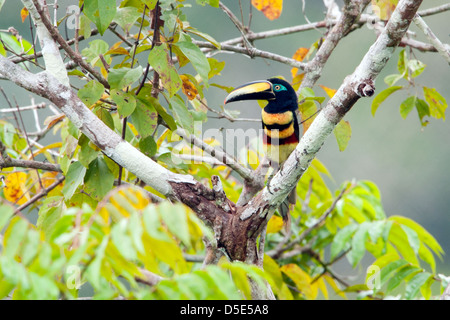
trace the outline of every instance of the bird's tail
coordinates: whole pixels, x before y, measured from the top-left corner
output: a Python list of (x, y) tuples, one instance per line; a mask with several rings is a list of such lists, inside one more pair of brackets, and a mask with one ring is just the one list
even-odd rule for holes
[(283, 222), (286, 232), (289, 232), (291, 223), (290, 212), (290, 207), (291, 205), (295, 205), (296, 201), (296, 188), (294, 188), (285, 200), (280, 204), (279, 208), (279, 212), (283, 220)]

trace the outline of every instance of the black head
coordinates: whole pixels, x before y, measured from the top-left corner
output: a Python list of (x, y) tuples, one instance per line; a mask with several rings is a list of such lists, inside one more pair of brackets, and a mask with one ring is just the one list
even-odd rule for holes
[(264, 109), (266, 112), (273, 113), (282, 112), (290, 110), (294, 111), (298, 108), (296, 92), (288, 82), (279, 78), (271, 78), (266, 80), (250, 82), (240, 86), (231, 91), (225, 100), (225, 103), (244, 100), (267, 100), (268, 102)]

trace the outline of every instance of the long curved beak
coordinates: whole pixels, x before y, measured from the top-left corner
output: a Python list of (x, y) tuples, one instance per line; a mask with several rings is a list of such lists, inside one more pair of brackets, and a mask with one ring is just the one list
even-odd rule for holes
[(231, 102), (245, 100), (271, 100), (275, 99), (275, 95), (272, 89), (272, 84), (268, 81), (263, 80), (259, 81), (255, 81), (247, 83), (235, 88), (234, 90), (229, 93), (224, 102), (225, 104)]

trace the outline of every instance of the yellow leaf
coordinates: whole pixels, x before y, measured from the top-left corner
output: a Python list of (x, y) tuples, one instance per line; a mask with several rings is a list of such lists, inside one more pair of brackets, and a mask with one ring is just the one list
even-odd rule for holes
[(268, 223), (266, 232), (267, 234), (272, 233), (276, 233), (280, 231), (283, 227), (283, 220), (281, 217), (277, 216), (273, 215), (275, 216), (272, 216)]
[(27, 178), (27, 174), (24, 172), (13, 172), (15, 173), (8, 174), (5, 180), (5, 184), (4, 193), (6, 200), (19, 205), (23, 204), (30, 198), (26, 193), (25, 195), (26, 189), (25, 185)]
[(332, 98), (336, 92), (337, 90), (329, 88), (325, 86), (321, 85), (319, 85), (326, 93), (330, 98)]
[(182, 89), (183, 93), (187, 96), (189, 100), (193, 100), (197, 96), (198, 92), (194, 84), (189, 80), (187, 76), (183, 75), (180, 75), (180, 77), (182, 81)]
[[(35, 156), (36, 156), (44, 152), (49, 149), (57, 148), (61, 148), (62, 146), (62, 142), (56, 142), (40, 149), (32, 155)], [(31, 154), (30, 156), (30, 160), (32, 158)]]
[(339, 288), (337, 284), (333, 278), (325, 274), (325, 275), (322, 276), (328, 283), (333, 289), (335, 292), (337, 294), (342, 297), (342, 298), (347, 299), (344, 292)]
[(298, 90), (302, 82), (305, 75), (304, 71), (303, 73), (299, 74), (296, 75), (293, 79), (292, 83), (294, 90)]
[(258, 156), (256, 152), (252, 150), (248, 150), (247, 155), (248, 164), (255, 170), (259, 165), (259, 160)]
[(24, 22), (24, 21), (27, 17), (29, 13), (27, 8), (25, 7), (23, 8), (22, 9), (20, 13), (21, 19), (22, 17), (22, 22)]
[(252, 0), (252, 5), (258, 10), (263, 12), (263, 14), (270, 20), (278, 19), (282, 11), (283, 1), (284, 0)]
[(112, 54), (119, 55), (129, 55), (129, 53), (125, 48), (121, 47), (116, 47), (118, 48), (112, 48), (105, 53), (104, 55)]
[(288, 264), (281, 267), (281, 271), (287, 275), (294, 282), (296, 286), (306, 298), (312, 300), (316, 298), (317, 294), (317, 284), (314, 289), (311, 285), (311, 277), (296, 264)]
[[(306, 48), (300, 47), (302, 48), (297, 49), (292, 58), (292, 59), (302, 62), (305, 57), (310, 49)], [(297, 74), (298, 70), (298, 68), (292, 68), (291, 71), (292, 76), (294, 79)]]
[(323, 277), (319, 277), (316, 282), (318, 286), (318, 287), (322, 292), (323, 296), (324, 294), (325, 299), (328, 299), (328, 293), (326, 285), (324, 280)]
[(378, 16), (381, 20), (389, 20), (390, 17), (395, 9), (396, 6), (398, 2), (398, 0), (373, 0), (371, 1), (372, 5), (371, 8), (372, 12)]

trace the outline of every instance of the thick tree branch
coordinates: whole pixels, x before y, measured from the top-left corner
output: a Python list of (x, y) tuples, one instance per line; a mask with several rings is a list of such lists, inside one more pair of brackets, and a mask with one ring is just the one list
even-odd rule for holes
[[(22, 0), (22, 2), (29, 12), (36, 26), (37, 32), (42, 50), (43, 57), (45, 62), (46, 70), (57, 78), (62, 83), (67, 86), (69, 85), (69, 78), (57, 45), (48, 31), (44, 20), (48, 20), (47, 14), (41, 7), (38, 0)], [(41, 9), (40, 14), (35, 8), (33, 2), (37, 4)]]
[(298, 93), (303, 88), (311, 88), (320, 77), (324, 66), (328, 60), (332, 52), (342, 38), (350, 31), (352, 27), (358, 20), (361, 13), (370, 1), (371, 0), (364, 0), (360, 1), (352, 0), (345, 3), (341, 17), (328, 34), (312, 60), (307, 65), (305, 69), (306, 74), (299, 88)]
[[(37, 0), (32, 0), (33, 3), (40, 17), (42, 22), (45, 26), (53, 39), (61, 45), (61, 46), (70, 57), (74, 61), (81, 67), (93, 75), (105, 88), (109, 88), (109, 84), (105, 78), (96, 70), (83, 60), (82, 56), (71, 48), (53, 25), (46, 15), (42, 7)], [(36, 11), (32, 8), (29, 8), (29, 10)]]
[[(354, 73), (347, 77), (336, 93), (318, 115), (301, 139), (297, 147), (292, 153), (278, 172), (264, 189), (249, 204), (245, 206), (240, 214), (240, 221), (253, 221), (247, 225), (248, 245), (252, 241), (252, 237), (259, 234), (276, 209), (295, 186), (337, 124), (361, 97), (370, 96), (374, 94), (374, 81), (384, 67), (405, 34), (421, 2), (410, 0), (401, 0), (393, 13), (384, 30), (366, 54)], [(246, 257), (248, 262), (256, 263), (250, 259), (256, 258), (256, 248), (250, 248), (250, 254)]]

